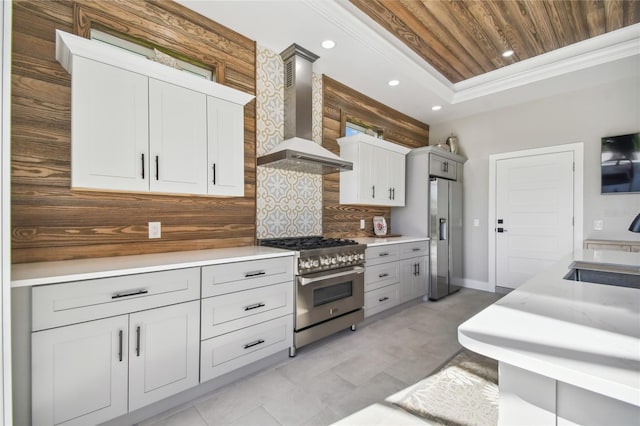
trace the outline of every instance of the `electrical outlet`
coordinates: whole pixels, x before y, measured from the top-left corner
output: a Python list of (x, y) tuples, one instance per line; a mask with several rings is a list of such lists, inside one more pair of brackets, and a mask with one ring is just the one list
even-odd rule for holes
[(599, 230), (599, 231), (603, 230), (603, 220), (594, 220), (594, 230)]
[(149, 239), (156, 239), (161, 238), (161, 222), (149, 222), (148, 225), (148, 229)]
[(360, 219), (360, 229), (365, 229), (365, 221), (364, 219)]
[(475, 227), (479, 227), (480, 225), (479, 219), (474, 219), (473, 222), (473, 226)]

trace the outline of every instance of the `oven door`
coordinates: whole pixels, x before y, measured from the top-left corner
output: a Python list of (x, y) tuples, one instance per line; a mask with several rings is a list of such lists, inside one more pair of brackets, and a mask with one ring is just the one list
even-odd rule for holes
[(324, 272), (298, 277), (296, 301), (296, 332), (303, 329), (341, 315), (360, 309), (364, 306), (364, 267), (352, 267), (341, 270)]

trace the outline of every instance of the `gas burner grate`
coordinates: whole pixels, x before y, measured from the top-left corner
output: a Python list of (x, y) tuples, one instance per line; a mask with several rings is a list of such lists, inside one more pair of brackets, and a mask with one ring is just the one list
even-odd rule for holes
[(265, 246), (301, 251), (302, 250), (309, 250), (322, 248), (346, 246), (359, 244), (356, 241), (348, 239), (336, 238), (327, 238), (320, 236), (311, 236), (307, 237), (292, 237), (284, 238), (264, 239), (260, 240), (259, 244)]

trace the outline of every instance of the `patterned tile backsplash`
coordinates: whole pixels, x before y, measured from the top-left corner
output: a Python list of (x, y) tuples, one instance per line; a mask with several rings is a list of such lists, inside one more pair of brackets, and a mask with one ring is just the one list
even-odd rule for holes
[[(311, 235), (322, 235), (322, 176), (262, 167), (257, 167), (257, 225), (256, 234), (257, 239), (266, 238)], [(256, 148), (258, 156), (263, 155), (283, 140), (284, 102), (283, 62), (279, 54), (257, 45), (257, 86), (256, 107), (257, 111), (256, 134)], [(322, 143), (322, 81), (321, 76), (313, 74), (313, 97), (312, 130), (314, 143)]]

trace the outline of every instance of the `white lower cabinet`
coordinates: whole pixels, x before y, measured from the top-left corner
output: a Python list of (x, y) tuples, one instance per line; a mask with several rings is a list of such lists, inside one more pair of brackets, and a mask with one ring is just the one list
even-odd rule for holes
[(114, 317), (32, 333), (32, 425), (80, 425), (97, 424), (126, 413), (128, 408), (128, 314)]
[(428, 276), (427, 265), (427, 261), (426, 257), (403, 260), (400, 263), (400, 283), (401, 288), (400, 293), (400, 303), (402, 303), (425, 295), (427, 290)]
[(289, 348), (293, 345), (294, 280), (293, 267), (293, 257), (283, 257), (215, 265), (203, 268), (202, 281), (201, 367), (200, 372), (201, 381), (209, 380)]
[(130, 314), (129, 349), (129, 410), (132, 411), (197, 385), (199, 383), (200, 301), (191, 302)]
[(428, 264), (428, 240), (404, 243), (397, 243), (371, 247), (366, 249), (365, 280), (365, 318), (373, 315), (402, 303), (424, 296), (427, 290), (429, 277)]
[(33, 425), (78, 425), (97, 424), (167, 397), (198, 384), (199, 362), (199, 300), (146, 311), (36, 332), (32, 336), (32, 366)]
[(292, 255), (187, 268), (36, 286), (31, 290), (32, 328), (31, 339), (32, 423), (39, 426), (58, 425), (93, 425), (108, 421), (196, 386), (202, 381), (209, 380), (290, 348), (293, 344), (294, 280)]

